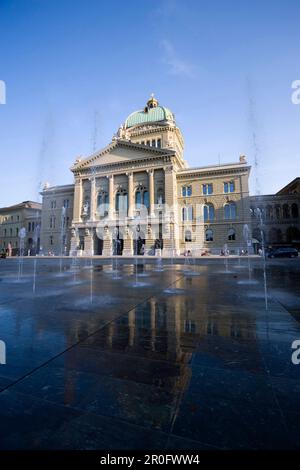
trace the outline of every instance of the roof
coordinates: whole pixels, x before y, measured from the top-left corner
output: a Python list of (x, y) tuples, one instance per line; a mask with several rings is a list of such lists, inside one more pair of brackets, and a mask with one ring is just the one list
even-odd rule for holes
[(205, 174), (209, 172), (211, 173), (216, 172), (225, 172), (229, 170), (243, 170), (250, 171), (251, 167), (246, 163), (246, 161), (243, 162), (239, 161), (241, 162), (236, 162), (223, 164), (219, 165), (212, 165), (200, 167), (196, 167), (186, 168), (180, 169), (177, 173), (177, 177), (191, 176), (203, 173)]
[(297, 177), (289, 183), (284, 187), (277, 192), (276, 195), (283, 195), (295, 193), (299, 193), (300, 191), (300, 177)]
[(167, 108), (162, 106), (158, 106), (149, 109), (145, 107), (145, 110), (140, 110), (136, 111), (129, 115), (125, 122), (125, 128), (133, 127), (133, 126), (150, 123), (162, 121), (174, 121), (175, 119), (173, 113)]
[[(159, 148), (136, 143), (128, 140), (120, 139), (116, 139), (111, 142), (108, 146), (101, 150), (96, 152), (88, 157), (81, 160), (77, 160), (73, 166), (71, 167), (71, 171), (75, 172), (82, 169), (87, 167), (92, 164), (94, 165), (97, 160), (102, 157), (109, 153), (116, 148), (128, 148), (134, 150), (141, 150), (150, 156), (171, 156), (175, 155), (175, 151), (172, 149)], [(117, 162), (112, 161), (108, 163), (111, 165), (120, 163), (119, 161)], [(101, 161), (100, 159), (97, 166), (101, 166)], [(104, 165), (109, 164), (105, 161)]]
[(24, 209), (34, 209), (41, 210), (42, 206), (42, 204), (38, 202), (32, 201), (28, 200), (30, 201), (24, 201), (20, 203), (14, 205), (1, 208), (0, 207), (0, 212), (4, 211), (8, 211)]

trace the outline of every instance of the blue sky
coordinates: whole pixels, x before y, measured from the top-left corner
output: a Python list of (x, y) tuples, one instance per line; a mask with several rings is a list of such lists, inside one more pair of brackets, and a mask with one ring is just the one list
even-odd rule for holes
[(86, 156), (93, 151), (94, 141), (99, 149), (108, 144), (113, 134), (131, 112), (144, 106), (151, 92), (166, 106), (174, 112), (185, 139), (185, 157), (191, 166), (201, 166), (238, 160), (239, 154), (246, 154), (253, 167), (251, 177), (251, 192), (273, 193), (299, 175), (300, 123), (300, 106), (291, 103), (292, 82), (300, 78), (299, 46), (300, 42), (300, 2), (296, 0), (267, 0), (261, 1), (222, 0), (218, 1), (186, 0), (110, 0), (0, 0), (0, 79), (5, 81), (7, 89), (7, 104), (0, 106), (0, 155), (2, 164), (0, 206), (37, 198), (40, 183), (61, 184), (72, 182), (71, 165), (79, 155)]

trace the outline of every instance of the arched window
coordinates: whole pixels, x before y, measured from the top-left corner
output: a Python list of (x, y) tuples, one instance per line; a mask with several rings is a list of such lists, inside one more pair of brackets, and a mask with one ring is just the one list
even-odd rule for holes
[(292, 218), (298, 218), (299, 214), (298, 205), (295, 203), (293, 203), (291, 207), (291, 210)]
[(139, 186), (135, 194), (135, 204), (137, 207), (141, 205), (145, 206), (148, 210), (150, 206), (149, 197), (149, 193), (147, 189), (143, 187)]
[(135, 204), (138, 205), (142, 204), (142, 192), (138, 190), (137, 190), (135, 194)]
[(128, 196), (126, 190), (118, 190), (116, 194), (115, 201), (115, 210), (118, 212), (127, 213), (128, 205)]
[(209, 221), (213, 221), (215, 217), (215, 213), (213, 204), (205, 204), (203, 208), (203, 212), (204, 222)]
[(271, 228), (269, 232), (269, 236), (268, 239), (269, 243), (277, 243), (279, 241), (278, 238), (278, 230), (275, 228)]
[(109, 198), (107, 193), (105, 192), (99, 192), (97, 198), (97, 211), (100, 216), (103, 216), (107, 214), (108, 208)]
[(234, 241), (236, 238), (236, 234), (234, 229), (232, 228), (230, 228), (228, 232), (228, 241)]
[(146, 208), (149, 209), (150, 204), (149, 201), (149, 193), (147, 190), (143, 192), (143, 203)]
[(213, 240), (213, 230), (211, 229), (207, 229), (205, 233), (205, 238), (206, 242), (214, 241)]
[(284, 204), (282, 208), (283, 212), (283, 218), (287, 219), (288, 218), (290, 217), (290, 212), (288, 204)]
[(286, 239), (288, 243), (292, 243), (292, 242), (300, 239), (300, 230), (296, 227), (290, 226), (286, 231)]
[(160, 187), (157, 191), (156, 203), (159, 204), (163, 204), (164, 202), (164, 194), (162, 189)]
[(266, 210), (266, 218), (268, 219), (272, 219), (273, 217), (273, 207), (271, 205), (267, 205)]
[(281, 217), (281, 206), (279, 205), (275, 205), (275, 215), (276, 219), (280, 219)]
[(193, 206), (189, 205), (190, 206), (183, 207), (182, 210), (182, 221), (192, 221), (193, 219)]
[(192, 235), (190, 230), (186, 230), (185, 233), (185, 242), (191, 242), (192, 240)]
[(225, 204), (224, 209), (224, 217), (225, 219), (229, 219), (231, 220), (236, 219), (236, 205), (234, 202), (230, 202), (230, 203)]

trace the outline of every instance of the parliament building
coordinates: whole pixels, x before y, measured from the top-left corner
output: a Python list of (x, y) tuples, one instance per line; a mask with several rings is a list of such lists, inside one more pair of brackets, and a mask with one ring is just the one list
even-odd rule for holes
[(196, 257), (206, 252), (218, 253), (225, 247), (230, 253), (237, 253), (245, 247), (244, 226), (251, 223), (248, 182), (250, 167), (242, 155), (237, 162), (212, 166), (190, 168), (184, 157), (184, 140), (173, 113), (151, 96), (144, 108), (129, 115), (108, 146), (86, 158), (78, 158), (71, 168), (75, 184), (51, 187), (46, 184), (43, 190), (41, 248), (44, 253), (82, 255), (100, 255), (109, 256), (113, 254), (128, 256), (136, 254), (153, 255), (158, 252), (163, 255), (177, 255), (189, 252)]
[(85, 158), (78, 158), (71, 168), (74, 178), (74, 184), (59, 186), (45, 185), (42, 192), (41, 239), (41, 251), (46, 254), (81, 256), (100, 255), (159, 255), (167, 256), (185, 254), (200, 256), (206, 253), (219, 254), (222, 250), (232, 254), (237, 254), (246, 249), (251, 252), (260, 238), (253, 239), (253, 227), (256, 223), (251, 216), (251, 201), (248, 184), (250, 167), (242, 154), (235, 162), (210, 166), (190, 167), (184, 157), (184, 139), (171, 110), (158, 103), (153, 94), (143, 109), (131, 113), (106, 147)]

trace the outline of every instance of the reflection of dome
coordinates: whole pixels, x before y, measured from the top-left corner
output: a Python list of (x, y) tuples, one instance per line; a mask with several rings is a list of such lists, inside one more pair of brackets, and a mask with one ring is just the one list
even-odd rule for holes
[(129, 128), (138, 125), (146, 124), (161, 121), (170, 121), (174, 122), (175, 120), (173, 113), (167, 108), (159, 105), (157, 101), (152, 94), (150, 99), (148, 101), (146, 107), (142, 110), (136, 111), (129, 115), (125, 122), (124, 128)]

